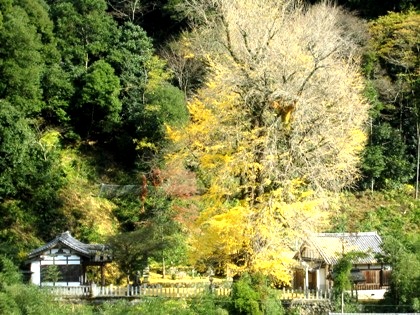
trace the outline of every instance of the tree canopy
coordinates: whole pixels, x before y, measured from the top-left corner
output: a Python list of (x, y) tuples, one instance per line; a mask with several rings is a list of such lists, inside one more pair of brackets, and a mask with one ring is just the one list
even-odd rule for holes
[(205, 193), (202, 198), (201, 229), (196, 242), (202, 246), (193, 254), (201, 259), (215, 260), (233, 268), (269, 271), (281, 281), (288, 281), (286, 253), (291, 250), (294, 238), (321, 226), (327, 205), (319, 198), (350, 185), (357, 175), (359, 156), (365, 141), (364, 125), (368, 116), (368, 104), (362, 97), (363, 81), (359, 73), (357, 48), (349, 35), (340, 30), (341, 11), (324, 4), (306, 8), (287, 1), (281, 4), (274, 1), (221, 1), (193, 1), (201, 27), (190, 39), (198, 54), (207, 54), (210, 71), (206, 84), (189, 103), (191, 117), (190, 124), (183, 130), (169, 129), (169, 135), (181, 149), (172, 158), (183, 158), (187, 167), (195, 171), (202, 181)]
[[(418, 264), (418, 201), (420, 165), (419, 92), (419, 8), (416, 1), (341, 0), (338, 7), (326, 1), (266, 0), (0, 0), (0, 224), (0, 252), (18, 262), (24, 261), (28, 251), (68, 229), (83, 241), (111, 241), (121, 268), (128, 274), (152, 261), (163, 263), (168, 260), (185, 264), (188, 250), (191, 266), (205, 270), (210, 266), (219, 273), (235, 274), (268, 275), (278, 284), (288, 282), (297, 239), (315, 231), (379, 231), (386, 239), (387, 258), (395, 269), (390, 298), (396, 305), (417, 309), (416, 280), (411, 281), (408, 264)], [(124, 262), (125, 246), (133, 252)]]
[(370, 183), (371, 189), (387, 189), (403, 183), (414, 181), (418, 187), (419, 153), (418, 103), (419, 97), (419, 45), (419, 14), (414, 11), (403, 13), (391, 12), (371, 22), (369, 26), (371, 38), (368, 52), (365, 59), (364, 68), (369, 82), (365, 93), (373, 104), (371, 132), (363, 166), (366, 175), (365, 180)]

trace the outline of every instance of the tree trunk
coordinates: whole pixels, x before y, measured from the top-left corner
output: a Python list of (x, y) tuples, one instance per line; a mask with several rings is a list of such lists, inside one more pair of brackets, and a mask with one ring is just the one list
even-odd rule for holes
[(165, 259), (163, 256), (162, 261), (162, 278), (164, 279), (166, 276), (166, 268), (165, 263)]

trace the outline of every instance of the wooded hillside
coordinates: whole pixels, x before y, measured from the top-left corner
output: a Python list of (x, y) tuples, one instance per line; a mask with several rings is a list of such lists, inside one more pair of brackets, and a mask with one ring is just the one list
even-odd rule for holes
[[(420, 205), (419, 201), (420, 145), (420, 13), (416, 1), (342, 0), (335, 7), (323, 1), (173, 0), (136, 1), (90, 0), (0, 0), (0, 252), (19, 264), (24, 262), (29, 251), (67, 230), (83, 242), (107, 242), (114, 247), (118, 281), (149, 264), (191, 265), (201, 271), (211, 267), (221, 274), (240, 274), (245, 271), (266, 273), (282, 285), (290, 280), (290, 255), (299, 239), (312, 232), (329, 231), (378, 231), (386, 240), (385, 248), (401, 278), (420, 263)], [(403, 303), (416, 304), (412, 288), (419, 288), (420, 276), (417, 271), (410, 285), (395, 284), (395, 289), (411, 298)]]

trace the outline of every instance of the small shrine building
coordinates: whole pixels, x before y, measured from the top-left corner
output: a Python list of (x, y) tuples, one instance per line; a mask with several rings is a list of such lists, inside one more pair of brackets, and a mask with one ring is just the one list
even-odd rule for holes
[[(88, 266), (99, 266), (101, 274), (101, 285), (104, 286), (104, 266), (112, 261), (112, 259), (108, 246), (101, 244), (87, 244), (83, 243), (71, 236), (70, 232), (66, 231), (58, 236), (48, 243), (30, 252), (28, 256), (30, 267), (30, 282), (36, 285), (45, 286), (51, 285), (62, 286), (77, 286), (86, 284), (87, 280), (86, 271)], [(48, 267), (56, 265), (58, 273), (56, 282), (52, 283), (47, 274)]]

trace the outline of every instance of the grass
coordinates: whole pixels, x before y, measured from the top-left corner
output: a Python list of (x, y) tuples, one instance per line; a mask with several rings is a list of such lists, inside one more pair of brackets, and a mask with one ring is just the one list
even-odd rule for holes
[[(163, 279), (162, 274), (151, 272), (149, 274), (149, 283), (154, 284), (163, 283), (167, 284), (188, 283), (201, 283), (206, 282), (210, 283), (210, 280), (208, 276), (196, 276), (192, 277), (188, 275), (184, 276), (185, 277), (173, 279), (171, 275), (167, 274)], [(215, 283), (219, 283), (224, 282), (227, 280), (224, 278), (217, 278), (213, 277), (213, 282)]]

